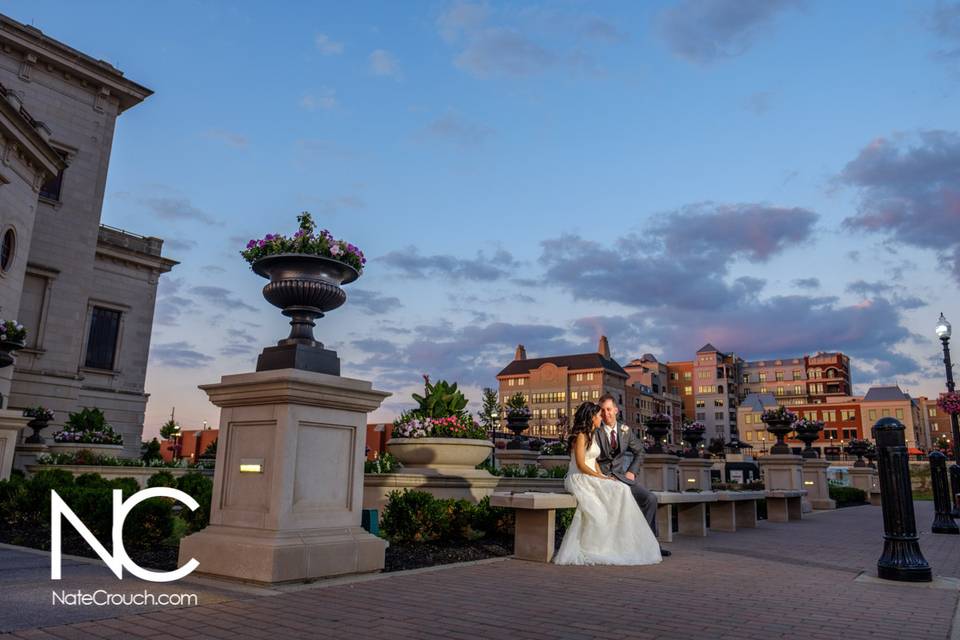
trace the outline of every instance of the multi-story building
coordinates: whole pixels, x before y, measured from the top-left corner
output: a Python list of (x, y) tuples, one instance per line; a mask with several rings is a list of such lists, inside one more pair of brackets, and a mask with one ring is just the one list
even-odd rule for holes
[(682, 419), (682, 402), (680, 394), (673, 391), (670, 376), (670, 372), (667, 365), (660, 362), (650, 353), (632, 361), (623, 367), (629, 377), (627, 381), (624, 422), (638, 429), (642, 426), (645, 420), (655, 414), (667, 415), (672, 418), (674, 429), (670, 442), (679, 442)]
[(695, 419), (705, 425), (705, 438), (708, 442), (714, 438), (720, 438), (727, 442), (736, 439), (737, 431), (738, 377), (742, 360), (736, 355), (722, 353), (709, 343), (697, 351), (696, 358), (693, 364), (693, 378)]
[(952, 443), (953, 439), (951, 418), (949, 414), (941, 410), (937, 404), (937, 399), (933, 399), (922, 397), (918, 399), (921, 405), (921, 411), (926, 422), (928, 431), (930, 435), (931, 445), (935, 444), (940, 438), (944, 438)]
[(691, 422), (695, 420), (695, 399), (693, 383), (693, 361), (674, 361), (666, 363), (668, 374), (668, 388), (670, 393), (681, 398), (682, 417)]
[(84, 407), (99, 407), (124, 439), (125, 455), (138, 456), (146, 401), (144, 387), (158, 278), (177, 264), (161, 255), (162, 240), (101, 226), (100, 220), (116, 118), (145, 99), (153, 92), (127, 78), (115, 68), (51, 38), (35, 28), (0, 15), (0, 113), (4, 150), (0, 174), (0, 302), (4, 319), (18, 318), (28, 330), (27, 348), (18, 352), (16, 365), (0, 371), (0, 391), (10, 409), (43, 405), (57, 412), (49, 431), (59, 430), (68, 412)]
[(882, 417), (893, 417), (904, 424), (907, 447), (918, 452), (928, 450), (931, 446), (930, 435), (926, 427), (927, 423), (924, 418), (920, 402), (901, 390), (898, 386), (871, 387), (863, 398), (861, 411), (862, 431), (868, 438), (872, 438), (871, 434), (873, 425)]
[(834, 352), (821, 352), (814, 355), (743, 362), (740, 372), (740, 399), (744, 398), (751, 393), (773, 394), (780, 404), (787, 406), (824, 403), (829, 398), (846, 397), (850, 395), (851, 385), (849, 359), (845, 354)]
[(607, 336), (600, 336), (597, 352), (582, 354), (551, 356), (539, 358), (527, 358), (525, 346), (517, 345), (514, 360), (497, 374), (500, 402), (504, 405), (509, 397), (519, 392), (523, 394), (532, 412), (531, 426), (527, 433), (534, 436), (553, 437), (559, 435), (562, 420), (570, 420), (579, 404), (588, 400), (596, 402), (603, 394), (610, 393), (617, 401), (621, 414), (625, 413), (626, 385), (629, 376), (611, 356)]
[(807, 381), (807, 391), (808, 401), (816, 404), (827, 402), (829, 398), (845, 397), (850, 395), (852, 391), (849, 357), (840, 352), (820, 352), (811, 356), (804, 356)]

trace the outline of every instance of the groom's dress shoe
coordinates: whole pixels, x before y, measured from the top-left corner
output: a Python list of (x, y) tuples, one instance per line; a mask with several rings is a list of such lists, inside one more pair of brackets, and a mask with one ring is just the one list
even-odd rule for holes
[(661, 547), (660, 552), (662, 557), (668, 557), (672, 555), (672, 552)]

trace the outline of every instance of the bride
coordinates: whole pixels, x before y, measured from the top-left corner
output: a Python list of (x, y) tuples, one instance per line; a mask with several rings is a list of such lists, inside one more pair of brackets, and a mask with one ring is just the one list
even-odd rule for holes
[(620, 565), (640, 565), (660, 563), (661, 559), (659, 544), (627, 485), (599, 472), (596, 461), (600, 448), (594, 437), (594, 432), (601, 422), (600, 406), (587, 401), (577, 408), (571, 438), (571, 460), (564, 487), (578, 499), (578, 507), (554, 560), (558, 564), (589, 565), (597, 564)]

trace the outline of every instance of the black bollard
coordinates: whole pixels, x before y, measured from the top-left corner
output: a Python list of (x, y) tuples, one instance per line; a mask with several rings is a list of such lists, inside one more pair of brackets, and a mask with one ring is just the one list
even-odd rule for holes
[(920, 582), (932, 582), (932, 570), (919, 547), (909, 470), (909, 459), (905, 442), (904, 425), (894, 418), (885, 417), (876, 422), (873, 428), (873, 436), (878, 448), (878, 460), (884, 528), (884, 548), (877, 565), (879, 578), (899, 581)]
[(934, 451), (929, 454), (929, 458), (935, 506), (935, 516), (931, 530), (934, 534), (949, 534), (956, 535), (960, 534), (960, 529), (951, 515), (952, 507), (950, 496), (951, 491), (946, 464), (946, 456), (939, 451)]

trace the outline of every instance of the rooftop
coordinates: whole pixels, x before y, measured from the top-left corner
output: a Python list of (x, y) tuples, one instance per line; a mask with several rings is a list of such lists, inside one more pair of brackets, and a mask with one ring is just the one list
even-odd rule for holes
[(896, 386), (871, 387), (864, 397), (864, 402), (879, 401), (897, 401), (910, 400), (910, 396), (895, 385)]
[(571, 370), (591, 370), (602, 369), (625, 378), (629, 377), (622, 367), (613, 359), (604, 357), (597, 352), (581, 354), (556, 356), (518, 360), (513, 361), (496, 375), (501, 376), (506, 376), (527, 374), (545, 364), (551, 363), (559, 367), (565, 367)]

